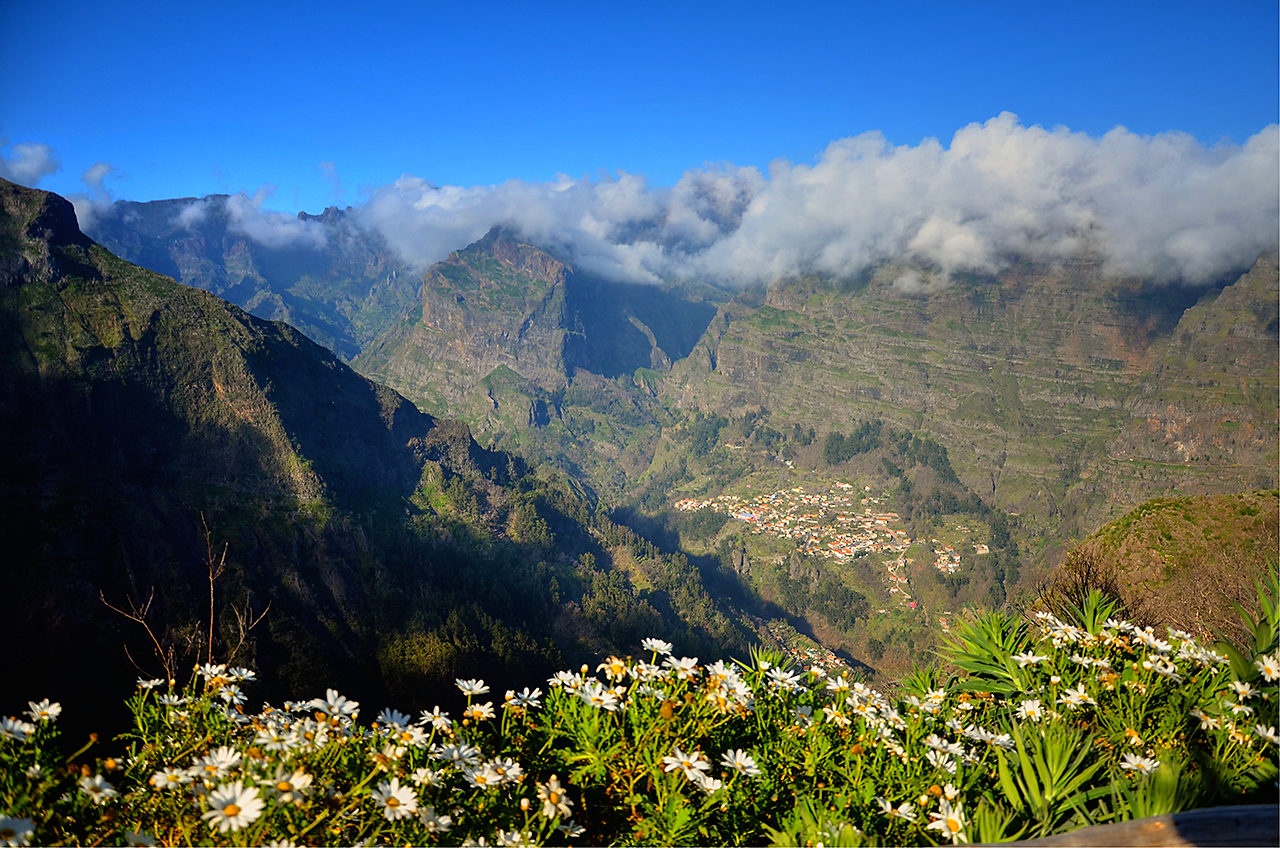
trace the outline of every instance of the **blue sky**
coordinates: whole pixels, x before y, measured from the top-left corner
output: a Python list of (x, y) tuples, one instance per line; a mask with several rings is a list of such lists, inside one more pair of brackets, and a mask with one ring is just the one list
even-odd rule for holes
[(1140, 135), (1182, 130), (1209, 146), (1224, 139), (1239, 144), (1280, 117), (1277, 3), (920, 3), (891, 8), (887, 3), (440, 3), (327, 5), (270, 3), (52, 3), (7, 4), (0, 62), (0, 156), (13, 159), (18, 143), (48, 144), (61, 167), (38, 185), (64, 194), (86, 190), (80, 175), (98, 162), (113, 167), (104, 185), (117, 198), (144, 200), (276, 188), (266, 206), (289, 211), (359, 203), (406, 172), (437, 185), (470, 186), (624, 172), (643, 175), (651, 186), (672, 186), (686, 170), (719, 161), (766, 170), (775, 158), (811, 164), (831, 141), (878, 129), (891, 144), (915, 145), (932, 136), (947, 146), (956, 130), (1010, 110), (1026, 126), (1063, 127), (1097, 137), (1119, 124)]

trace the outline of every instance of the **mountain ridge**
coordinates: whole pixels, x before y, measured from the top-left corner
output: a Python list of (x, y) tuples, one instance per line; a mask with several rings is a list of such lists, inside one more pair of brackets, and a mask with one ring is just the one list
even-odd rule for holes
[[(0, 633), (17, 654), (13, 672), (63, 702), (92, 701), (95, 689), (130, 680), (129, 656), (151, 677), (162, 669), (143, 627), (107, 609), (104, 601), (147, 622), (172, 660), (223, 654), (243, 639), (241, 662), (257, 667), (265, 696), (274, 700), (312, 692), (317, 678), (347, 690), (416, 703), (450, 697), (445, 686), (466, 665), (487, 661), (495, 680), (555, 665), (582, 652), (617, 651), (653, 631), (704, 654), (744, 643), (744, 632), (706, 592), (697, 568), (611, 522), (575, 489), (509, 455), (481, 448), (463, 422), (434, 419), (391, 390), (367, 380), (293, 327), (256, 318), (215, 296), (127, 263), (78, 232), (71, 204), (53, 195), (0, 182), (0, 371), (0, 425), (9, 441), (0, 462), (0, 542), (8, 552), (0, 589), (15, 604)], [(246, 634), (242, 627), (270, 609), (259, 628)], [(626, 574), (650, 574), (642, 590)]]

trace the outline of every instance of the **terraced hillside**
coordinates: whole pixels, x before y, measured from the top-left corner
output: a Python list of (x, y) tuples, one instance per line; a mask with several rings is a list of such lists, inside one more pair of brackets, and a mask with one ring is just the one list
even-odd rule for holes
[(1276, 484), (1277, 272), (1275, 256), (1268, 256), (1227, 287), (1196, 290), (1101, 279), (1089, 264), (1058, 270), (1022, 266), (992, 279), (966, 278), (930, 295), (905, 293), (893, 284), (904, 269), (886, 268), (844, 287), (811, 279), (787, 282), (724, 306), (692, 354), (674, 368), (663, 389), (673, 408), (731, 415), (765, 407), (773, 420), (830, 431), (859, 420), (878, 419), (927, 432), (946, 446), (959, 477), (981, 496), (1063, 538), (1089, 532), (1138, 502), (1162, 494), (1232, 491)]

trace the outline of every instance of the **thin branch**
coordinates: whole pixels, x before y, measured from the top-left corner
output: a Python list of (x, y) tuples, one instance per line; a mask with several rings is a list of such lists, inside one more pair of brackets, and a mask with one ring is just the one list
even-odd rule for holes
[[(100, 600), (105, 606), (126, 618), (135, 621), (143, 626), (152, 640), (154, 649), (166, 672), (166, 679), (172, 679), (174, 675), (171, 667), (171, 663), (167, 658), (155, 633), (145, 619), (154, 600), (154, 585), (150, 590), (147, 602), (140, 610), (131, 596), (129, 600), (130, 611), (123, 610), (106, 601), (104, 593), (100, 589)], [(139, 671), (143, 671), (128, 653), (127, 644), (125, 650), (131, 661)]]
[(215, 599), (214, 584), (216, 580), (223, 573), (228, 546), (225, 544), (219, 561), (215, 570), (212, 547), (211, 534), (202, 511), (201, 518), (205, 533), (207, 564), (209, 575), (209, 623), (207, 649), (207, 663), (212, 665), (212, 653), (215, 617)]
[(266, 607), (259, 615), (246, 625), (247, 608), (244, 614), (238, 609), (233, 607), (232, 611), (236, 618), (240, 637), (235, 647), (229, 653), (226, 658), (226, 663), (230, 665), (246, 640), (249, 632), (265, 618), (270, 609), (271, 603), (270, 600)]

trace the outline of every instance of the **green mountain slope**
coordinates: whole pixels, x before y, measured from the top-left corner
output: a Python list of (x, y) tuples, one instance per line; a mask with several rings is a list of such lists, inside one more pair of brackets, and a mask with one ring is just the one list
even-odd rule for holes
[(211, 295), (122, 261), (78, 232), (70, 204), (53, 195), (0, 182), (0, 428), (8, 442), (0, 460), (0, 543), (6, 552), (0, 590), (12, 605), (0, 633), (14, 653), (12, 673), (57, 700), (86, 703), (137, 674), (160, 675), (164, 665), (144, 627), (106, 608), (133, 610), (151, 629), (172, 664), (207, 657), (212, 614), (212, 654), (255, 666), (270, 700), (314, 693), (316, 681), (414, 706), (450, 696), (436, 688), (480, 666), (498, 685), (594, 652), (632, 650), (640, 638), (656, 633), (707, 656), (744, 646), (747, 636), (707, 594), (698, 569), (597, 514), (590, 500), (552, 475), (531, 473), (516, 457), (479, 448), (463, 423), (433, 420), (397, 394), (354, 373), (331, 354), (287, 325), (262, 321)]
[[(967, 279), (927, 296), (902, 292), (893, 285), (902, 269), (888, 268), (844, 286), (813, 280), (784, 282), (724, 308), (694, 352), (674, 368), (663, 391), (677, 408), (732, 415), (765, 406), (776, 421), (829, 431), (875, 418), (925, 432), (947, 447), (960, 479), (989, 502), (1021, 514), (1048, 538), (1068, 538), (1091, 531), (1127, 507), (1164, 492), (1214, 492), (1274, 485), (1276, 476), (1277, 280), (1275, 257), (1264, 257), (1252, 271), (1219, 293), (1101, 279), (1090, 265), (1057, 270), (1022, 266), (992, 279)], [(1160, 430), (1157, 441), (1143, 440), (1149, 427)]]
[(1121, 592), (1152, 622), (1185, 630), (1201, 636), (1211, 636), (1218, 630), (1233, 638), (1238, 617), (1236, 605), (1251, 610), (1256, 597), (1255, 582), (1276, 566), (1280, 544), (1280, 492), (1272, 489), (1223, 495), (1159, 498), (1143, 503), (1119, 519), (1104, 526), (1082, 543), (1063, 569), (1073, 571), (1085, 566), (1104, 577), (1113, 576)]
[(146, 202), (120, 201), (92, 220), (87, 233), (116, 255), (189, 285), (210, 291), (261, 318), (285, 321), (349, 361), (417, 299), (419, 281), (379, 235), (359, 226), (352, 211), (329, 207), (320, 215), (299, 214), (296, 220), (257, 221), (258, 231), (238, 219), (228, 207), (233, 198), (215, 196)]
[(467, 419), (479, 437), (521, 452), (534, 461), (551, 461), (615, 499), (648, 465), (662, 426), (669, 420), (655, 396), (661, 375), (693, 348), (726, 295), (710, 287), (693, 284), (665, 287), (612, 283), (593, 278), (497, 227), (482, 239), (429, 269), (424, 281), (421, 308), (375, 341), (353, 364), (358, 370), (396, 389), (428, 412)]

